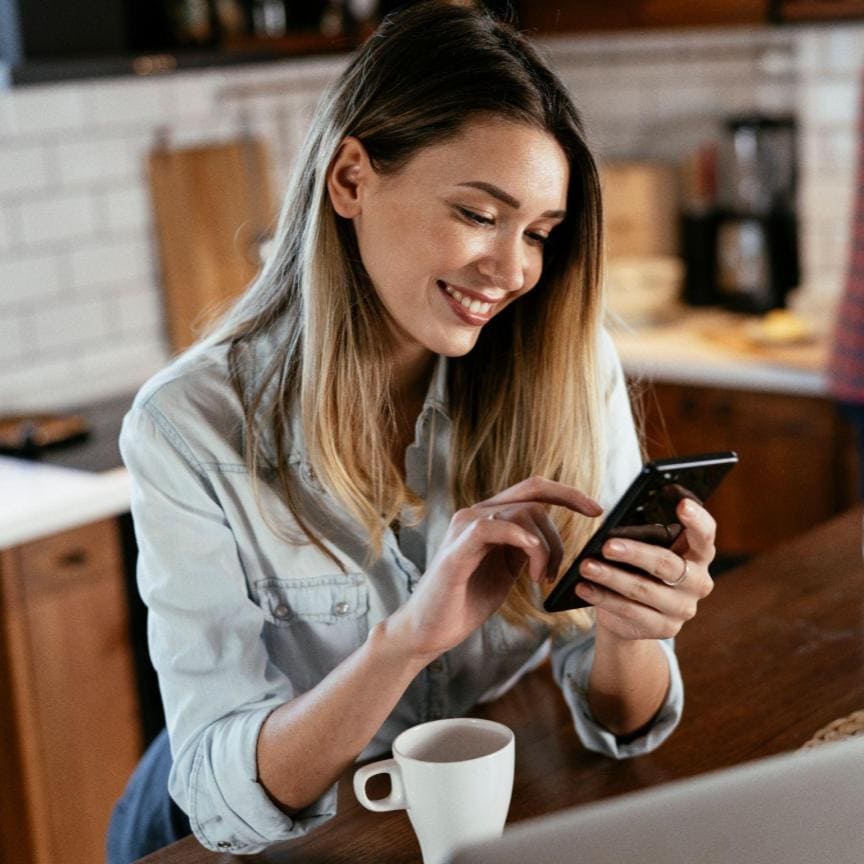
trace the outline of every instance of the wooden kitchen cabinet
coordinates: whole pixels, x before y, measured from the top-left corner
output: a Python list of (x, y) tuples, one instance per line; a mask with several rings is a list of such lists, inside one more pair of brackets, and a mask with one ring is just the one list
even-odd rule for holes
[(651, 457), (722, 450), (737, 450), (740, 462), (708, 504), (718, 523), (718, 551), (732, 556), (755, 554), (796, 535), (854, 504), (856, 492), (856, 456), (853, 439), (830, 401), (821, 398), (717, 388), (658, 383), (647, 387), (641, 395), (647, 449)]
[(769, 19), (771, 0), (705, 0), (699, 3), (685, 2), (681, 0), (628, 0), (624, 2), (610, 3), (603, 0), (584, 0), (578, 3), (563, 3), (550, 0), (524, 0), (516, 4), (520, 27), (545, 33), (685, 27), (694, 26), (765, 24)]
[(776, 20), (784, 22), (801, 22), (854, 20), (864, 18), (864, 0), (772, 0), (772, 17)]
[(0, 552), (0, 684), (5, 705), (0, 717), (3, 745), (0, 749), (0, 860), (22, 864), (91, 864), (104, 860), (104, 840), (110, 812), (141, 754), (142, 741), (130, 643), (119, 534), (116, 520), (109, 519)]

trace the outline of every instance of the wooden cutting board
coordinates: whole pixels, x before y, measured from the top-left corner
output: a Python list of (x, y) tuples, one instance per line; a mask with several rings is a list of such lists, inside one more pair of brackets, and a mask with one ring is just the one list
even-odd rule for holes
[(260, 268), (259, 248), (276, 223), (270, 179), (268, 154), (264, 142), (249, 137), (225, 143), (178, 149), (159, 148), (151, 152), (149, 159), (149, 178), (156, 223), (168, 330), (172, 348), (179, 351), (191, 344), (220, 312), (247, 287)]

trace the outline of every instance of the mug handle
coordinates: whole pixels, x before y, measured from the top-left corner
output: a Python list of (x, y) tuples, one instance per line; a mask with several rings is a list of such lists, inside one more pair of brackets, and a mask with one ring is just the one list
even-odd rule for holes
[[(407, 808), (400, 768), (396, 760), (391, 758), (363, 766), (356, 771), (353, 778), (353, 784), (355, 795), (360, 803), (369, 810), (377, 812), (383, 812)], [(366, 793), (366, 786), (369, 779), (378, 774), (389, 774), (391, 782), (391, 792), (387, 797), (380, 799), (369, 799)]]

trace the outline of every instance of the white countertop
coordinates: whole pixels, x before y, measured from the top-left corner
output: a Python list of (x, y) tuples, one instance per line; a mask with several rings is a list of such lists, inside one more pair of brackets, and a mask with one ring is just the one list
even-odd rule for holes
[(84, 472), (7, 457), (0, 457), (0, 548), (6, 548), (129, 511), (130, 483), (127, 471), (121, 468), (101, 473)]
[(627, 375), (660, 382), (774, 392), (805, 396), (825, 396), (828, 391), (824, 366), (826, 350), (825, 342), (772, 348), (749, 344), (742, 334), (747, 319), (714, 310), (702, 312), (689, 312), (683, 317), (665, 324), (628, 329), (625, 325), (613, 326), (613, 336)]
[[(798, 353), (750, 350), (739, 341), (712, 339), (711, 332), (729, 334), (730, 330), (715, 313), (689, 313), (685, 318), (666, 324), (632, 330), (622, 327), (614, 328), (613, 334), (627, 373), (655, 381), (820, 396), (826, 394), (826, 380), (821, 367), (819, 346)], [(0, 548), (6, 548), (94, 521), (128, 512), (130, 501), (130, 483), (128, 473), (122, 468), (96, 474), (0, 456)]]

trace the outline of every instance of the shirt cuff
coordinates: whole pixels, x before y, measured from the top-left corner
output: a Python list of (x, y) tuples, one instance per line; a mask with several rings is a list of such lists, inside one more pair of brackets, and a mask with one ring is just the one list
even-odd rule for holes
[(683, 683), (672, 639), (658, 642), (667, 659), (670, 681), (664, 702), (650, 724), (636, 739), (626, 736), (620, 738), (600, 725), (593, 717), (587, 699), (588, 684), (595, 649), (593, 639), (578, 650), (568, 654), (561, 665), (555, 668), (555, 675), (573, 717), (576, 730), (584, 746), (588, 749), (620, 760), (652, 752), (668, 738), (680, 722), (684, 704)]
[(319, 799), (296, 814), (289, 816), (274, 803), (257, 777), (256, 749), (260, 727), (273, 709), (269, 708), (229, 716), (209, 726), (200, 736), (185, 770), (182, 758), (173, 765), (170, 781), (171, 795), (188, 814), (193, 832), (201, 844), (212, 851), (248, 854), (258, 852), (272, 844), (300, 837), (332, 818), (337, 812), (337, 786), (333, 786)]

